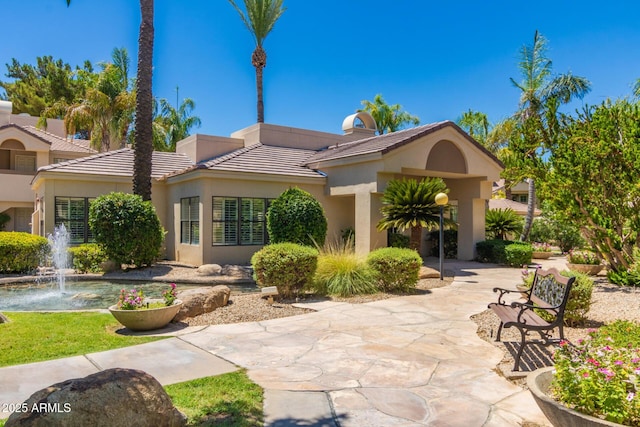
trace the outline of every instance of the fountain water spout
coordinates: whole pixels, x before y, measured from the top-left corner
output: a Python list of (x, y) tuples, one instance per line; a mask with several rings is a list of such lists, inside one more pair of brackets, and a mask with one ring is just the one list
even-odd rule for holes
[(69, 261), (68, 250), (70, 239), (69, 235), (64, 224), (54, 228), (54, 234), (48, 236), (49, 245), (51, 252), (53, 265), (55, 269), (55, 276), (57, 281), (58, 287), (61, 292), (65, 292), (65, 275), (68, 268)]

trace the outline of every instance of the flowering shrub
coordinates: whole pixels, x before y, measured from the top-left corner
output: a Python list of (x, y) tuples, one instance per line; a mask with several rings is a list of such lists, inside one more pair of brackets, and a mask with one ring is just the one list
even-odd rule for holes
[(551, 247), (548, 243), (544, 243), (534, 242), (532, 244), (534, 253), (535, 252), (551, 252)]
[(171, 306), (177, 298), (176, 285), (175, 283), (171, 283), (171, 288), (163, 291), (162, 294), (163, 299), (164, 297), (165, 305), (167, 306)]
[(143, 307), (143, 303), (144, 297), (142, 290), (138, 291), (131, 289), (128, 293), (125, 289), (121, 289), (119, 300), (117, 304), (117, 308), (124, 310), (133, 310), (138, 309)]
[(616, 321), (610, 325), (589, 332), (589, 337), (585, 340), (581, 340), (574, 346), (564, 340), (554, 355), (555, 363), (555, 374), (551, 388), (554, 398), (570, 408), (582, 413), (629, 426), (640, 426), (640, 330), (640, 324), (624, 321)]
[(597, 257), (596, 254), (590, 251), (568, 251), (568, 262), (574, 264), (600, 265), (600, 261)]

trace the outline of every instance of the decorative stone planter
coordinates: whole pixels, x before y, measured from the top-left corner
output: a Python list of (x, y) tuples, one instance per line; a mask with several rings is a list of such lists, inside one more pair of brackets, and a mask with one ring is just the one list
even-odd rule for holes
[(551, 257), (552, 256), (552, 252), (549, 251), (545, 252), (538, 252), (534, 251), (533, 253), (532, 251), (532, 258), (537, 259), (547, 259)]
[(575, 271), (589, 275), (597, 275), (604, 267), (604, 265), (580, 264), (567, 263), (567, 268)]
[(606, 421), (599, 418), (583, 414), (568, 408), (552, 399), (548, 394), (551, 382), (553, 378), (553, 367), (546, 367), (534, 371), (527, 376), (527, 385), (537, 404), (549, 421), (556, 427), (624, 427), (620, 424)]
[[(116, 304), (108, 308), (111, 314), (124, 326), (133, 331), (144, 331), (162, 328), (168, 324), (173, 319), (180, 309), (182, 305), (182, 300), (175, 300), (174, 304), (170, 306), (165, 306), (157, 308), (134, 310), (126, 310), (118, 309)], [(147, 300), (145, 302), (155, 302), (163, 300)]]

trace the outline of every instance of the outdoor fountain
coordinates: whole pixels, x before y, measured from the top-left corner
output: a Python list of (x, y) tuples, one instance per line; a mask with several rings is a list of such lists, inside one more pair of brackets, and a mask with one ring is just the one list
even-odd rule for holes
[(66, 289), (65, 285), (66, 271), (69, 267), (68, 262), (69, 261), (68, 250), (70, 239), (69, 235), (64, 224), (62, 224), (55, 228), (53, 234), (48, 235), (48, 239), (55, 276), (59, 291), (63, 294)]

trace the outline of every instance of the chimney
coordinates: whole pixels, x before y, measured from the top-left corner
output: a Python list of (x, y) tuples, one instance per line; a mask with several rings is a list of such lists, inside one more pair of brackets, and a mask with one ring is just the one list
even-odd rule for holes
[(375, 121), (369, 113), (362, 111), (346, 117), (343, 122), (342, 129), (345, 135), (358, 134), (364, 137), (374, 136), (377, 130), (377, 126)]
[(12, 104), (10, 101), (6, 101), (0, 100), (0, 126), (2, 126), (6, 125), (10, 123), (10, 118), (12, 111)]

